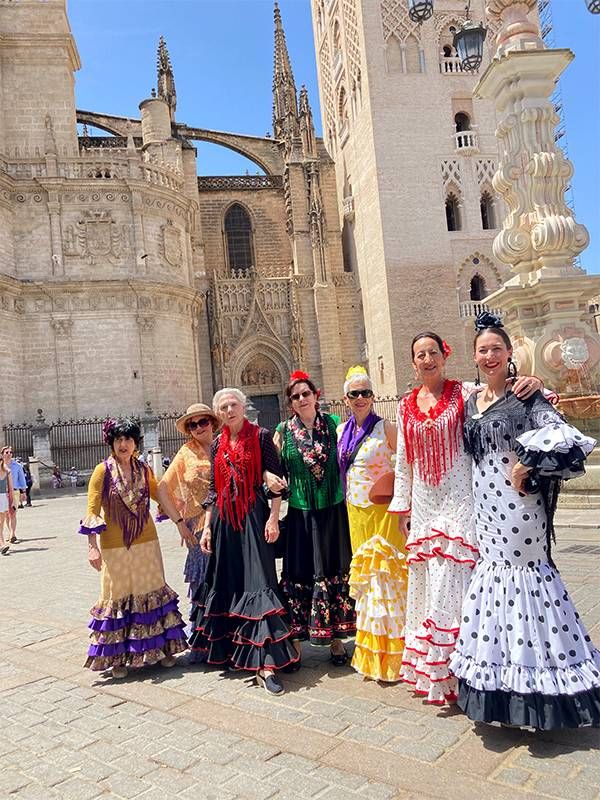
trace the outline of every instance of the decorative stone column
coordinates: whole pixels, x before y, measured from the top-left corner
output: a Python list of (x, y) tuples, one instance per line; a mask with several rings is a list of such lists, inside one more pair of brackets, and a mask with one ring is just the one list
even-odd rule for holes
[(504, 200), (508, 213), (493, 244), (494, 257), (510, 266), (514, 276), (499, 290), (486, 298), (485, 303), (502, 310), (505, 322), (516, 346), (516, 357), (522, 371), (535, 373), (563, 395), (583, 394), (597, 391), (600, 377), (600, 338), (590, 322), (587, 299), (600, 291), (600, 277), (588, 275), (573, 262), (590, 241), (586, 228), (577, 222), (565, 201), (565, 191), (573, 173), (572, 166), (555, 142), (555, 128), (558, 121), (551, 98), (557, 79), (575, 56), (569, 49), (546, 49), (539, 35), (536, 23), (526, 15), (536, 7), (536, 0), (488, 0), (486, 12), (502, 21), (496, 40), (497, 52), (475, 89), (476, 96), (493, 100), (497, 110), (500, 162), (492, 184)]
[(51, 483), (52, 469), (54, 464), (51, 449), (51, 445), (49, 436), (50, 428), (46, 421), (41, 408), (37, 410), (37, 415), (32, 430), (33, 461), (32, 478), (36, 472), (37, 479), (37, 490), (48, 487)]

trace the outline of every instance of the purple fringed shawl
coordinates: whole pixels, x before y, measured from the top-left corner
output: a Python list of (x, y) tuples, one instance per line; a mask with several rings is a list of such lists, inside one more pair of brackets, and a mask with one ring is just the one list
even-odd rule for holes
[(111, 520), (118, 524), (122, 531), (124, 543), (127, 548), (140, 536), (149, 518), (150, 508), (150, 499), (148, 475), (148, 467), (137, 459), (132, 457), (132, 483), (129, 487), (124, 481), (115, 459), (111, 456), (105, 462), (105, 475), (103, 491), (103, 498), (108, 510), (108, 514)]
[(363, 441), (373, 430), (375, 426), (382, 418), (371, 411), (367, 416), (360, 427), (356, 430), (356, 422), (353, 414), (345, 424), (337, 445), (338, 461), (340, 469), (340, 474), (345, 496), (346, 490), (346, 479), (347, 473)]

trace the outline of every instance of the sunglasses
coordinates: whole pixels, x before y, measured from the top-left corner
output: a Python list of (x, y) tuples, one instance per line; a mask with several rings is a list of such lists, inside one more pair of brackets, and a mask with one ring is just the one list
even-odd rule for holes
[(351, 390), (347, 392), (348, 399), (355, 400), (361, 397), (369, 399), (374, 396), (374, 392), (370, 389), (362, 389), (358, 390)]
[(210, 418), (203, 418), (197, 421), (189, 421), (187, 424), (188, 430), (192, 431), (198, 428), (202, 429), (207, 427), (211, 422)]
[(314, 393), (310, 390), (305, 390), (299, 393), (295, 393), (290, 395), (290, 399), (292, 402), (297, 401), (301, 399), (305, 399), (312, 395)]

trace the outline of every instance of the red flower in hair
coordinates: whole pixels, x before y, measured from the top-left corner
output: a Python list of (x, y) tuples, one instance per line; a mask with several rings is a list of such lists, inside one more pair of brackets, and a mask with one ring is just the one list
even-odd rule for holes
[(290, 373), (290, 382), (305, 381), (310, 380), (309, 376), (306, 372), (299, 370)]
[(448, 343), (444, 339), (442, 342), (442, 349), (443, 355), (447, 358), (453, 353), (452, 349)]

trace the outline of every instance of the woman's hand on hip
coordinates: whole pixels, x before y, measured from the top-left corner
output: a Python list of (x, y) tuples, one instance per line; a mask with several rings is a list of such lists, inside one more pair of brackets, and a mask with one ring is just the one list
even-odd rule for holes
[(274, 518), (270, 517), (268, 518), (265, 528), (265, 538), (268, 543), (274, 543), (278, 539), (280, 531), (279, 530), (279, 520)]
[(102, 564), (102, 556), (97, 546), (89, 546), (88, 549), (88, 561), (95, 570), (100, 571)]

